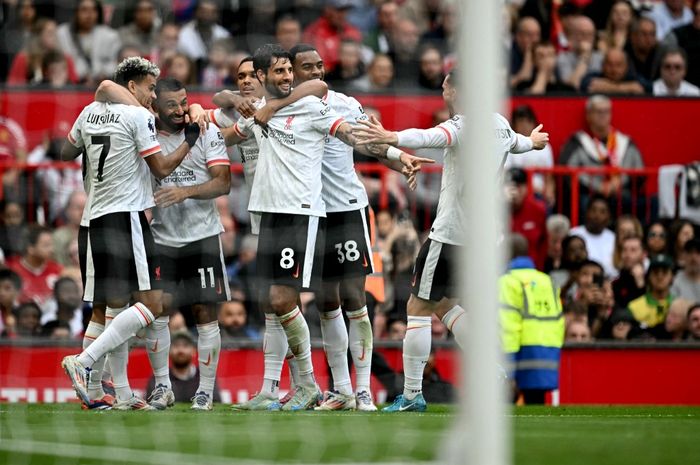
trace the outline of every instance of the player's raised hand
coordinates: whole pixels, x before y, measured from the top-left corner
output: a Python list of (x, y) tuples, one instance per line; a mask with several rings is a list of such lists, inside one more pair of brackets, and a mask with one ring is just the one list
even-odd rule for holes
[(257, 109), (254, 114), (253, 117), (255, 123), (263, 127), (266, 127), (268, 122), (269, 122), (276, 112), (275, 108), (269, 104), (267, 104), (262, 107)]
[(544, 125), (541, 124), (534, 128), (530, 135), (530, 139), (532, 140), (534, 149), (539, 150), (543, 149), (549, 141), (549, 134), (545, 132), (540, 132)]
[(395, 132), (387, 131), (374, 116), (370, 116), (369, 121), (357, 121), (361, 125), (354, 128), (353, 133), (360, 144), (385, 144), (396, 145), (398, 142), (398, 138)]
[(191, 104), (189, 107), (188, 115), (186, 115), (185, 120), (186, 122), (190, 123), (190, 122), (198, 125), (200, 129), (201, 134), (205, 134), (205, 133), (209, 126), (209, 118), (207, 112), (198, 104)]
[(167, 187), (159, 189), (155, 192), (154, 197), (157, 206), (162, 208), (166, 208), (173, 205), (177, 204), (183, 201), (188, 197), (185, 189), (177, 187)]

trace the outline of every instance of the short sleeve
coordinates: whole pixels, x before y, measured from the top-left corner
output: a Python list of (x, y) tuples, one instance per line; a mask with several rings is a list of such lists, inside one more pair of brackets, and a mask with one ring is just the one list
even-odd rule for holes
[(345, 120), (337, 113), (324, 101), (320, 99), (311, 98), (304, 104), (308, 105), (308, 109), (310, 117), (310, 123), (312, 127), (321, 132), (333, 136), (338, 128)]
[(84, 109), (74, 123), (70, 131), (67, 136), (68, 140), (73, 146), (77, 148), (81, 148), (85, 145), (82, 134), (82, 129), (83, 115)]
[(134, 116), (135, 130), (136, 134), (135, 135), (136, 146), (140, 156), (145, 158), (162, 150), (156, 136), (155, 117), (146, 110), (142, 108), (138, 108)]
[(227, 128), (232, 126), (236, 123), (235, 119), (230, 116), (221, 108), (210, 110), (207, 111), (209, 118), (214, 124), (220, 128)]
[(230, 166), (230, 162), (227, 154), (223, 135), (217, 127), (210, 127), (206, 134), (205, 146), (204, 146), (206, 162), (208, 168), (213, 166), (222, 165)]
[(447, 138), (447, 146), (453, 146), (459, 143), (459, 134), (461, 130), (462, 126), (461, 118), (458, 116), (454, 116), (446, 121), (437, 125), (436, 128), (438, 128), (444, 132)]
[(355, 99), (351, 97), (350, 106), (350, 114), (352, 119), (348, 118), (349, 121), (356, 122), (363, 121), (367, 121), (370, 119), (365, 112), (363, 106)]

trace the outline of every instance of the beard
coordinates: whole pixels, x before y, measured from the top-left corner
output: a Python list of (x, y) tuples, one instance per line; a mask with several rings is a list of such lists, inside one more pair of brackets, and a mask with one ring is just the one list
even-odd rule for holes
[(286, 97), (290, 94), (292, 89), (291, 84), (288, 91), (283, 91), (277, 86), (269, 84), (266, 84), (266, 89), (273, 97), (278, 98), (282, 98)]

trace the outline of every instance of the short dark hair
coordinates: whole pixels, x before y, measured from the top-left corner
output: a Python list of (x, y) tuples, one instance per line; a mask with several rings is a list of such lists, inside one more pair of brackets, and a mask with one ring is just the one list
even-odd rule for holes
[(161, 70), (157, 66), (146, 59), (141, 57), (130, 57), (123, 60), (117, 67), (114, 73), (113, 79), (116, 83), (126, 87), (129, 81), (139, 82), (147, 76), (151, 75), (158, 79)]
[(254, 62), (254, 57), (249, 55), (248, 55), (241, 60), (238, 66), (239, 69), (241, 65), (247, 62)]
[(512, 114), (512, 118), (511, 118), (513, 122), (519, 119), (525, 119), (533, 122), (537, 122), (536, 116), (531, 106), (526, 104), (517, 106), (514, 110)]
[(610, 205), (607, 198), (604, 196), (600, 194), (593, 194), (589, 199), (586, 205), (586, 212), (590, 211), (594, 204), (598, 202), (600, 202), (604, 204), (607, 208), (610, 213)]
[(266, 75), (272, 63), (273, 59), (277, 59), (275, 61), (282, 59), (286, 59), (292, 62), (292, 57), (290, 53), (277, 44), (265, 44), (257, 49), (254, 54), (253, 64), (255, 71), (262, 70)]
[(22, 286), (22, 280), (20, 276), (15, 272), (9, 269), (0, 269), (0, 282), (5, 281), (10, 281), (14, 287), (18, 290), (20, 290)]
[(687, 319), (689, 319), (692, 313), (697, 310), (700, 309), (700, 303), (695, 303), (688, 309), (687, 314)]
[(35, 246), (39, 239), (42, 234), (51, 234), (51, 230), (43, 226), (37, 225), (31, 225), (28, 229), (25, 236), (25, 245), (24, 250), (26, 251), (29, 246)]
[(70, 284), (77, 287), (79, 285), (78, 284), (74, 279), (67, 276), (64, 276), (60, 278), (54, 283), (54, 294), (56, 294), (59, 292), (59, 288), (65, 284)]
[(155, 91), (157, 97), (160, 97), (161, 92), (176, 92), (185, 89), (184, 85), (178, 80), (172, 77), (167, 77), (157, 81)]
[(317, 51), (317, 49), (311, 45), (306, 43), (302, 43), (296, 45), (290, 49), (289, 53), (291, 56), (291, 60), (293, 63), (298, 54), (313, 51)]

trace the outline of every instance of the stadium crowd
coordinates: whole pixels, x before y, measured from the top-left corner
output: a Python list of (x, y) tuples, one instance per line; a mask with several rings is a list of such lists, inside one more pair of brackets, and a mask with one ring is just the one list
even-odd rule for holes
[[(329, 85), (351, 92), (391, 92), (401, 90), (439, 93), (445, 74), (455, 63), (456, 27), (456, 0), (276, 0), (231, 2), (212, 0), (189, 1), (133, 0), (124, 2), (89, 0), (66, 0), (54, 2), (38, 0), (3, 0), (0, 17), (0, 81), (12, 86), (24, 85), (60, 88), (71, 85), (95, 86), (103, 79), (111, 76), (118, 62), (129, 56), (144, 56), (159, 66), (165, 76), (175, 77), (186, 85), (217, 90), (235, 84), (235, 73), (242, 58), (263, 44), (277, 42), (288, 50), (301, 42), (313, 44), (324, 60)], [(669, 96), (700, 96), (700, 2), (693, 0), (507, 0), (503, 12), (503, 47), (509, 54), (507, 84), (512, 92), (537, 95), (556, 93), (592, 93)]]
[[(145, 56), (185, 85), (214, 90), (235, 87), (235, 73), (242, 58), (264, 43), (277, 42), (287, 49), (303, 41), (314, 44), (324, 60), (328, 85), (350, 92), (440, 92), (444, 76), (455, 62), (455, 0), (370, 1), (366, 0), (218, 2), (208, 0), (171, 2), (148, 0), (124, 2), (3, 0), (1, 13), (0, 80), (8, 86), (33, 86), (57, 89), (72, 85), (94, 88), (127, 56)], [(582, 226), (571, 228), (570, 217), (553, 213), (557, 189), (551, 176), (522, 170), (555, 165), (550, 146), (544, 150), (509, 158), (505, 188), (511, 211), (511, 228), (528, 238), (532, 260), (562, 289), (567, 341), (612, 340), (700, 340), (700, 241), (695, 223), (684, 221), (640, 223), (638, 217), (613, 215), (619, 192), (631, 194), (633, 180), (623, 176), (583, 176), (581, 191), (586, 203)], [(700, 96), (700, 1), (510, 0), (504, 11), (504, 47), (510, 52), (507, 82), (512, 92), (530, 94), (571, 93), (595, 94), (586, 103), (586, 127), (572, 135), (560, 154), (558, 164), (575, 167), (643, 168), (643, 149), (611, 126), (612, 103), (604, 94)], [(89, 318), (90, 308), (82, 302), (77, 241), (79, 223), (85, 199), (79, 170), (50, 168), (31, 174), (49, 191), (45, 204), (27, 209), (30, 186), (16, 181), (26, 175), (10, 169), (3, 174), (4, 195), (1, 207), (0, 333), (7, 338), (79, 339)], [(416, 193), (408, 193), (395, 173), (383, 179), (390, 195), (389, 208), (379, 209), (380, 180), (366, 175), (363, 181), (376, 211), (376, 253), (383, 263), (383, 274), (369, 278), (367, 288), (375, 338), (401, 341), (404, 337), (413, 261), (427, 232), (406, 207), (412, 202), (425, 206), (428, 216), (434, 216), (440, 185), (437, 173), (421, 175)], [(233, 299), (222, 307), (219, 316), (223, 340), (260, 339), (264, 320), (258, 308), (255, 254), (258, 239), (250, 233), (242, 177), (233, 178), (231, 194), (216, 201), (226, 233), (221, 234)], [(29, 151), (21, 128), (8, 116), (0, 117), (0, 160), (56, 161), (60, 147), (51, 139)], [(518, 107), (511, 116), (514, 131), (528, 135), (538, 123), (532, 108)], [(319, 310), (313, 294), (302, 294), (302, 305), (313, 336), (320, 337)], [(169, 319), (172, 331), (195, 327), (193, 315), (185, 307)], [(450, 338), (442, 322), (433, 316), (433, 340)], [(443, 111), (435, 113), (435, 125), (449, 118)], [(377, 111), (367, 106), (364, 111), (381, 118)], [(356, 161), (367, 161), (356, 153)]]

